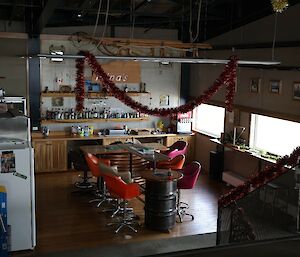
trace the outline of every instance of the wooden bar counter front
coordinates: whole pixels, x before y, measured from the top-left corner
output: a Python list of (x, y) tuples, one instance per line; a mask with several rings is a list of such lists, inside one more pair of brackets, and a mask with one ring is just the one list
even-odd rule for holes
[(145, 203), (145, 226), (150, 229), (162, 231), (167, 231), (174, 227), (176, 222), (176, 208), (177, 186), (177, 181), (182, 178), (183, 175), (180, 172), (171, 170), (162, 170), (158, 169), (154, 171), (143, 171), (139, 173), (141, 177), (146, 178)]

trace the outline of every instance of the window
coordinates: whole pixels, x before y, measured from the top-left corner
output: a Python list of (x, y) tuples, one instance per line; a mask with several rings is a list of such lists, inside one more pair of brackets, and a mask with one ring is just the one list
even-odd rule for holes
[(206, 104), (201, 104), (201, 105), (195, 108), (194, 115), (194, 129), (200, 132), (217, 138), (220, 138), (222, 133), (224, 132), (224, 126), (225, 108)]
[(250, 147), (276, 154), (281, 155), (281, 156), (290, 154), (297, 146), (300, 146), (300, 123), (290, 121), (256, 114), (251, 114), (251, 119), (250, 142)]

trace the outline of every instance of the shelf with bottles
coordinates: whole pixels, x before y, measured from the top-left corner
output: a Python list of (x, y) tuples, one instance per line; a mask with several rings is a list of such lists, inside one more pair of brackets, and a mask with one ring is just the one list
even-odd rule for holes
[(107, 122), (134, 122), (147, 121), (150, 119), (147, 117), (141, 117), (139, 118), (111, 118), (103, 119), (105, 118), (89, 119), (73, 119), (65, 120), (67, 119), (61, 120), (41, 120), (41, 125), (53, 124), (62, 123), (88, 123)]
[[(49, 92), (43, 92), (41, 93), (41, 97), (75, 97), (75, 93), (73, 92), (66, 92), (53, 91)], [(89, 98), (96, 98), (112, 96), (113, 98), (113, 95), (109, 93), (101, 92), (92, 92), (90, 91), (86, 93), (86, 97)], [(139, 96), (145, 94), (149, 94), (149, 92), (144, 92), (132, 91), (128, 91), (130, 92), (125, 92), (130, 96)]]
[(76, 123), (99, 122), (128, 122), (141, 121), (145, 121), (149, 120), (148, 115), (137, 112), (111, 112), (109, 108), (92, 108), (90, 109), (86, 108), (81, 112), (77, 112), (73, 109), (67, 108), (52, 108), (51, 110), (47, 110), (44, 112), (42, 114), (41, 124), (64, 123)]

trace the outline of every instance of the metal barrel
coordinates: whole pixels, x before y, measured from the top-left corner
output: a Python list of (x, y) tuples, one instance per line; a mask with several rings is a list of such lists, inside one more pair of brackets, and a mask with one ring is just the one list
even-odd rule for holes
[(176, 219), (176, 199), (177, 181), (146, 181), (145, 206), (145, 226), (150, 229), (165, 231), (171, 229), (175, 225)]

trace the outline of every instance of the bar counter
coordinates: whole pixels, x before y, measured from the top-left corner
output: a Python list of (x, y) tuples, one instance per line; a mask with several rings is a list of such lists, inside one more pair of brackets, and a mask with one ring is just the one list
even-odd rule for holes
[(116, 139), (130, 139), (137, 138), (135, 139), (142, 138), (161, 138), (178, 136), (181, 134), (167, 133), (158, 134), (140, 135), (95, 135), (86, 137), (84, 136), (74, 135), (70, 135), (70, 133), (63, 132), (59, 131), (54, 131), (56, 132), (50, 132), (50, 135), (46, 137), (45, 138), (41, 132), (34, 132), (32, 133), (32, 137), (33, 141), (36, 140), (46, 140), (44, 141), (51, 140), (68, 140), (66, 141), (72, 140), (70, 141), (77, 140), (95, 140)]
[(172, 133), (160, 134), (134, 135), (99, 135), (101, 136), (95, 135), (86, 137), (82, 137), (78, 135), (72, 136), (70, 132), (60, 131), (50, 131), (50, 135), (45, 138), (41, 132), (32, 132), (32, 141), (35, 152), (35, 173), (56, 172), (64, 171), (68, 170), (68, 151), (73, 148), (74, 143), (81, 145), (89, 145), (93, 144), (102, 145), (109, 145), (116, 142), (123, 143), (132, 142), (136, 139), (142, 141), (142, 143), (157, 142), (169, 148), (176, 141), (180, 140), (188, 142), (188, 149), (186, 157), (188, 163), (194, 159), (194, 134), (176, 134)]

